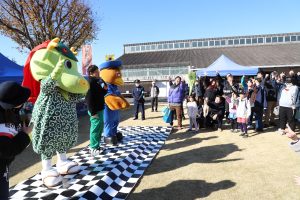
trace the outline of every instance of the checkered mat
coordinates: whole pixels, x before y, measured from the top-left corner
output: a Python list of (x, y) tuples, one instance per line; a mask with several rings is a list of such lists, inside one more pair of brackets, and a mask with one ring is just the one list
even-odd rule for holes
[(87, 148), (83, 149), (69, 159), (78, 162), (81, 168), (81, 172), (77, 174), (64, 176), (63, 184), (53, 189), (46, 188), (42, 183), (40, 173), (20, 183), (10, 190), (10, 199), (43, 199), (47, 200), (78, 199), (86, 200), (99, 199), (126, 199), (130, 192), (136, 184), (161, 148), (171, 131), (171, 127), (136, 127), (122, 127), (118, 129), (125, 136), (122, 143), (115, 147), (103, 145), (106, 149), (103, 154), (95, 157), (91, 157)]

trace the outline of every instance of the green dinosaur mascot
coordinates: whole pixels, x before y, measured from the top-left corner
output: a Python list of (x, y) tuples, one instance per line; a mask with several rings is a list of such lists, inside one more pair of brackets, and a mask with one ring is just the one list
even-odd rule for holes
[[(81, 170), (77, 163), (67, 159), (66, 152), (77, 143), (78, 131), (78, 122), (76, 108), (76, 104), (89, 89), (89, 85), (82, 75), (78, 74), (76, 54), (73, 48), (70, 49), (61, 42), (58, 37), (51, 41), (47, 41), (39, 48), (35, 50), (34, 54), (30, 54), (30, 65), (25, 65), (23, 85), (29, 83), (32, 85), (39, 85), (31, 83), (34, 81), (40, 81), (40, 91), (36, 99), (31, 122), (33, 124), (32, 141), (34, 151), (41, 155), (42, 163), (42, 172), (41, 172), (43, 183), (48, 187), (53, 187), (62, 183), (62, 175), (78, 173)], [(52, 168), (51, 159), (57, 153), (57, 161), (56, 168)], [(38, 89), (31, 87), (34, 92)], [(33, 79), (29, 82), (31, 74)]]

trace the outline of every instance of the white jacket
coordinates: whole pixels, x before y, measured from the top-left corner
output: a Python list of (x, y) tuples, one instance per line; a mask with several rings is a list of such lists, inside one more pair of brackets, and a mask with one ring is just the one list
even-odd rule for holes
[(187, 112), (189, 117), (192, 118), (196, 118), (196, 117), (198, 114), (198, 107), (195, 101), (193, 102), (188, 102), (187, 105)]
[(244, 99), (238, 98), (238, 104), (237, 109), (236, 116), (242, 118), (249, 118), (249, 117), (251, 114), (251, 106), (250, 102), (247, 98), (246, 96)]
[(291, 108), (295, 109), (296, 105), (297, 96), (298, 92), (298, 87), (293, 85), (289, 86), (284, 86), (281, 91), (280, 93), (279, 100), (279, 106)]

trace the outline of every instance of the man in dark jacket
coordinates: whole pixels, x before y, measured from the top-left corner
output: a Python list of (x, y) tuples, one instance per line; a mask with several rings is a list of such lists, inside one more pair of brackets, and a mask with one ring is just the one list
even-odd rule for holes
[(135, 112), (135, 116), (133, 120), (139, 119), (138, 118), (139, 107), (141, 107), (142, 119), (143, 120), (145, 120), (144, 101), (145, 103), (144, 94), (144, 87), (140, 85), (140, 79), (139, 81), (138, 79), (134, 81), (136, 87), (133, 89), (132, 94), (132, 95), (134, 99)]
[(32, 129), (21, 125), (21, 120), (19, 115), (19, 111), (22, 106), (22, 104), (26, 102), (30, 95), (30, 90), (21, 86), (14, 82), (8, 81), (0, 84), (0, 199), (8, 199), (9, 194), (8, 169), (10, 164), (14, 159), (16, 155), (21, 153), (30, 143), (30, 139), (28, 135)]
[(262, 132), (263, 130), (263, 124), (262, 120), (263, 114), (265, 109), (267, 109), (266, 92), (265, 88), (261, 85), (262, 83), (262, 79), (257, 77), (255, 80), (255, 83), (256, 85), (254, 89), (255, 98), (254, 103), (254, 114), (256, 123), (255, 130), (256, 128), (256, 132)]
[(278, 85), (277, 87), (276, 76), (274, 72), (273, 74), (272, 72), (271, 77), (267, 74), (266, 73), (265, 82), (266, 95), (267, 105), (267, 109), (265, 115), (265, 127), (271, 126), (275, 126), (276, 125), (274, 120), (275, 116), (273, 111), (276, 106), (277, 102), (277, 98), (278, 90), (277, 92)]
[(90, 116), (91, 127), (90, 128), (90, 152), (92, 156), (96, 156), (100, 154), (103, 150), (100, 146), (101, 135), (102, 135), (104, 123), (103, 118), (104, 103), (104, 98), (107, 93), (107, 86), (105, 82), (100, 78), (99, 74), (99, 70), (97, 66), (96, 65), (92, 65), (88, 67), (89, 78), (90, 88), (87, 93), (86, 98), (86, 100), (88, 108), (88, 113)]

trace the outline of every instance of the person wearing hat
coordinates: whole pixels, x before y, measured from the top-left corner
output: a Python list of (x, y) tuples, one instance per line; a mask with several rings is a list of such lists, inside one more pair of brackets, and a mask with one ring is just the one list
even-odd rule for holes
[(159, 92), (159, 88), (160, 87), (156, 86), (156, 82), (154, 81), (152, 81), (152, 86), (150, 91), (151, 101), (152, 112), (154, 112), (154, 109), (157, 113), (158, 101), (158, 97), (160, 90)]
[(89, 78), (90, 88), (88, 91), (85, 99), (86, 99), (88, 109), (88, 113), (90, 116), (91, 127), (90, 128), (90, 152), (92, 156), (96, 156), (100, 154), (100, 153), (104, 150), (100, 148), (100, 144), (101, 136), (103, 131), (104, 123), (103, 115), (104, 105), (104, 98), (107, 93), (107, 86), (105, 82), (100, 78), (99, 74), (99, 70), (97, 66), (96, 65), (92, 65), (88, 67), (88, 72)]
[(10, 164), (14, 159), (16, 155), (21, 153), (30, 143), (30, 139), (28, 135), (31, 131), (31, 127), (22, 126), (19, 114), (19, 111), (23, 104), (26, 102), (30, 95), (30, 90), (26, 88), (21, 86), (15, 82), (9, 81), (0, 84), (0, 199), (8, 199), (9, 195), (8, 169)]
[(139, 81), (138, 79), (134, 81), (135, 85), (135, 87), (132, 91), (132, 96), (134, 99), (135, 112), (135, 116), (133, 120), (139, 119), (138, 118), (139, 107), (141, 107), (142, 119), (143, 120), (145, 120), (145, 116), (144, 103), (145, 102), (144, 95), (144, 87), (140, 85), (140, 79)]

